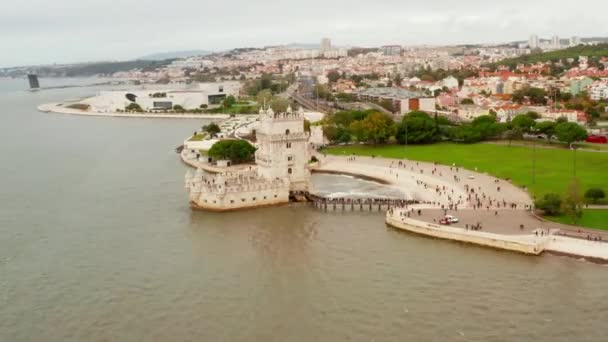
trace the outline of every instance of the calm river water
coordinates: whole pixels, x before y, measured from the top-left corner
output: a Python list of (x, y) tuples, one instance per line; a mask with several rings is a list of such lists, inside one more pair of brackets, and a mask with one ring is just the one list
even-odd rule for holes
[[(19, 90), (26, 87), (25, 80), (0, 80), (0, 341), (440, 341), (607, 341), (608, 332), (608, 267), (556, 256), (530, 257), (415, 236), (386, 228), (381, 213), (324, 213), (300, 204), (227, 214), (191, 212), (183, 186), (184, 169), (173, 149), (201, 123), (196, 121), (94, 118), (38, 113), (36, 104), (92, 94), (95, 88), (73, 88), (32, 93)], [(371, 189), (368, 183), (339, 178), (318, 177), (316, 186), (331, 185), (330, 192), (376, 191), (392, 196), (394, 189)]]

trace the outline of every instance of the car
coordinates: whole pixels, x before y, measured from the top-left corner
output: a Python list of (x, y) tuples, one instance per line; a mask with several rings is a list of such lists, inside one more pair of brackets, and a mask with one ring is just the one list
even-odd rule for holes
[(459, 221), (460, 220), (456, 217), (451, 215), (446, 215), (444, 218), (444, 220), (451, 224), (454, 223), (458, 223)]
[(469, 175), (468, 178), (470, 179), (474, 179), (476, 178), (472, 175)]

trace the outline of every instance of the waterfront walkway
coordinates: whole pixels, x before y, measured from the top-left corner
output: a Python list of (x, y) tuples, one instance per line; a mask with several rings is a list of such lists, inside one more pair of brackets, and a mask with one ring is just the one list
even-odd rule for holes
[[(398, 187), (404, 192), (411, 194), (411, 199), (419, 203), (415, 204), (410, 203), (389, 209), (386, 216), (386, 221), (390, 226), (420, 234), (530, 254), (539, 254), (545, 251), (565, 255), (581, 257), (600, 262), (608, 262), (608, 233), (600, 231), (548, 222), (534, 215), (532, 211), (532, 200), (526, 190), (518, 187), (508, 181), (458, 167), (458, 165), (446, 166), (414, 161), (367, 157), (317, 155), (320, 161), (315, 169), (322, 172), (341, 173), (377, 180), (385, 184)], [(459, 222), (448, 226), (440, 225), (439, 221), (446, 215), (452, 215), (459, 218)]]

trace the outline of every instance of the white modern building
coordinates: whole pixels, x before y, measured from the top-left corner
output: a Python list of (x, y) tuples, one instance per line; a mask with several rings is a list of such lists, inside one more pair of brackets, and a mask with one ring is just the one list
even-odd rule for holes
[(320, 45), (320, 50), (321, 54), (331, 50), (332, 48), (331, 44), (331, 40), (328, 38), (322, 38)]
[(539, 39), (537, 35), (531, 35), (528, 41), (528, 45), (530, 49), (534, 49), (539, 48)]
[(555, 35), (554, 35), (551, 40), (551, 45), (553, 49), (560, 49), (561, 47), (561, 42), (559, 36)]
[(608, 99), (608, 81), (599, 81), (592, 84), (589, 88), (589, 95), (592, 100), (597, 100), (595, 101), (606, 99)]
[(238, 96), (240, 91), (241, 86), (239, 82), (224, 82), (220, 83), (201, 83), (187, 88), (179, 89), (162, 89), (158, 88), (127, 90), (119, 90), (101, 91), (97, 96), (87, 99), (81, 102), (90, 105), (92, 111), (97, 112), (115, 112), (125, 110), (125, 108), (134, 103), (138, 105), (145, 111), (155, 111), (170, 110), (176, 106), (180, 106), (185, 109), (195, 109), (200, 108), (203, 104), (207, 106), (221, 103), (228, 95)]
[(457, 89), (459, 88), (459, 84), (458, 79), (453, 76), (450, 75), (441, 81), (441, 85), (442, 87), (446, 87), (449, 89)]

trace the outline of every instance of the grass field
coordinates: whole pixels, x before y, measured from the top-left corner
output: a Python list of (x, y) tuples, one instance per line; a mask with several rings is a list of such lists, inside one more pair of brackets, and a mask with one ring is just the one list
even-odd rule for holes
[[(608, 210), (584, 209), (582, 219), (576, 224), (578, 225), (591, 228), (599, 229), (608, 230)], [(552, 221), (567, 224), (572, 224), (571, 219), (565, 216), (558, 216), (556, 217), (548, 217), (546, 218)]]
[[(533, 196), (540, 197), (547, 193), (558, 193), (562, 195), (566, 192), (567, 187), (573, 176), (574, 152), (569, 150), (540, 148), (536, 148), (535, 153), (531, 147), (490, 144), (474, 144), (470, 145), (447, 143), (429, 145), (415, 146), (392, 145), (382, 146), (354, 145), (328, 148), (327, 153), (337, 155), (348, 155), (352, 154), (369, 156), (373, 155), (390, 158), (407, 159), (432, 162), (449, 165), (453, 163), (468, 169), (485, 172), (503, 179), (510, 178), (515, 185), (527, 187)], [(591, 187), (599, 187), (608, 191), (608, 153), (576, 151), (576, 176), (580, 183), (582, 192)], [(608, 229), (608, 211), (600, 211), (589, 214), (589, 220), (604, 218), (604, 223), (600, 222), (592, 226)], [(536, 155), (536, 177), (533, 183), (533, 159)], [(581, 224), (585, 224), (586, 217)]]

